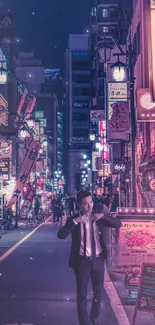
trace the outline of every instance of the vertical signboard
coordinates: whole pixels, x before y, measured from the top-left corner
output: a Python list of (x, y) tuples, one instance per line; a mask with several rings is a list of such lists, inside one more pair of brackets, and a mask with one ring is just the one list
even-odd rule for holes
[(18, 107), (17, 113), (20, 114), (22, 109), (27, 97), (28, 93), (27, 89), (25, 88), (22, 96)]
[(6, 209), (7, 210), (18, 200), (29, 178), (30, 174), (34, 167), (37, 160), (40, 147), (40, 143), (36, 141), (32, 141), (30, 145), (29, 149), (26, 155), (20, 170), (18, 178), (11, 198), (7, 204)]
[(39, 122), (37, 122), (35, 121), (33, 126), (33, 130), (34, 134), (33, 132), (33, 138), (35, 141), (39, 141), (40, 139), (40, 126)]
[(0, 179), (0, 219), (3, 219), (3, 180), (1, 176)]
[(154, 35), (155, 27), (155, 2), (154, 0), (150, 0), (150, 17), (151, 15), (150, 19), (151, 25), (150, 31), (151, 29), (151, 51), (152, 61), (151, 59), (152, 67), (152, 92), (154, 102), (155, 100), (155, 39)]
[(137, 90), (137, 122), (154, 122), (155, 120), (155, 102), (152, 101), (150, 90), (149, 88), (140, 88), (138, 89)]
[(142, 268), (140, 279), (140, 282), (138, 290), (138, 295), (137, 299), (134, 313), (133, 318), (132, 325), (135, 325), (136, 321), (137, 311), (152, 313), (154, 316), (155, 319), (155, 264), (151, 263), (143, 263)]

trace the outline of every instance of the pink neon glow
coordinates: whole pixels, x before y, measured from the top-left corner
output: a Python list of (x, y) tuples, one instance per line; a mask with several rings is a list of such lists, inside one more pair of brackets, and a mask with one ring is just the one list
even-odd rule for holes
[(25, 88), (21, 99), (18, 107), (17, 113), (20, 114), (25, 101), (28, 94), (27, 88), (26, 90)]
[(152, 60), (152, 83), (153, 97), (154, 102), (155, 100), (155, 37), (154, 33), (155, 29), (155, 9), (151, 9), (151, 44)]
[(105, 121), (101, 121), (99, 124), (100, 136), (100, 158), (101, 156), (104, 162), (105, 163), (109, 161), (109, 149), (108, 145), (106, 141), (106, 125)]

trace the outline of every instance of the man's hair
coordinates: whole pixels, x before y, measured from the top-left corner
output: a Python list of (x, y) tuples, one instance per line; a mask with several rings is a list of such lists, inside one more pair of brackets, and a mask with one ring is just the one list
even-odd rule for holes
[(81, 204), (83, 199), (89, 196), (91, 196), (91, 193), (89, 191), (85, 190), (82, 190), (78, 192), (76, 197), (78, 205), (79, 204)]

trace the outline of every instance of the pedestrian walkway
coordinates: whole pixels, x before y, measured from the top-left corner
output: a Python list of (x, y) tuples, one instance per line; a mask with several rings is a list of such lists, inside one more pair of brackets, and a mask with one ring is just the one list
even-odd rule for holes
[[(12, 324), (55, 325), (78, 325), (76, 309), (76, 290), (74, 272), (68, 267), (68, 263), (70, 244), (70, 239), (59, 241), (56, 236), (57, 228), (50, 225), (46, 224), (38, 229), (34, 234), (25, 241), (5, 259), (0, 264), (0, 325)], [(119, 325), (119, 324), (111, 307), (109, 298), (105, 290), (102, 304), (102, 308), (100, 320), (100, 325), (104, 324), (109, 325)], [(90, 309), (92, 294), (92, 290), (89, 286), (88, 295), (88, 308)]]
[[(76, 309), (76, 290), (74, 272), (68, 267), (68, 263), (70, 247), (70, 238), (63, 240), (58, 240), (56, 235), (57, 231), (57, 226), (52, 224), (49, 219), (49, 222), (39, 226), (36, 232), (34, 228), (24, 229), (16, 229), (4, 235), (0, 242), (0, 325), (78, 325)], [(123, 306), (119, 297), (122, 295), (123, 285), (122, 279), (112, 282), (106, 270), (105, 277), (104, 289), (100, 321), (99, 325), (130, 325), (132, 321), (134, 306)], [(138, 313), (136, 325), (154, 325), (152, 314), (142, 313)], [(88, 292), (88, 309), (90, 310), (92, 294), (92, 290), (90, 285)], [(10, 248), (16, 245), (16, 248), (5, 257)]]

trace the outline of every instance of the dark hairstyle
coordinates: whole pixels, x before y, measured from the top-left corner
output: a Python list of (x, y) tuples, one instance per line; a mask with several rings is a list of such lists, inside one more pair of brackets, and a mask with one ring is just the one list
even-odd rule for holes
[(86, 190), (83, 190), (78, 192), (76, 197), (78, 205), (79, 204), (81, 204), (83, 199), (89, 196), (91, 196), (91, 193), (90, 192)]

